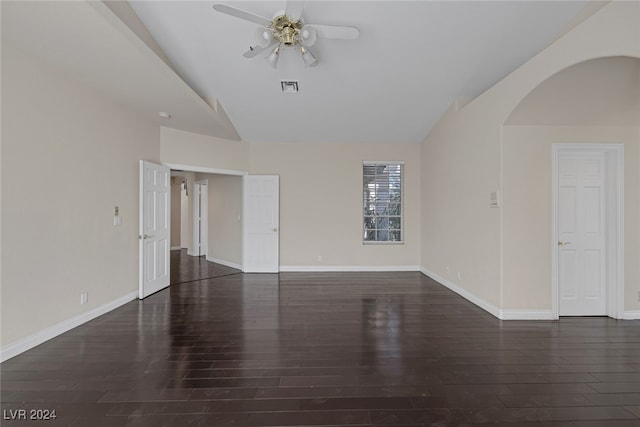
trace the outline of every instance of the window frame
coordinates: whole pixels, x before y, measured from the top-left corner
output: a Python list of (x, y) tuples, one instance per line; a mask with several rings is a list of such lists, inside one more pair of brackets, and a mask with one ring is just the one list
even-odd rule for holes
[[(361, 180), (362, 178), (361, 189), (361, 231), (360, 229), (362, 244), (365, 245), (403, 245), (405, 242), (405, 223), (404, 219), (405, 201), (405, 161), (367, 161), (362, 161)], [(365, 168), (367, 166), (385, 166), (388, 165), (400, 166), (400, 215), (386, 216), (389, 217), (400, 217), (400, 240), (389, 240), (385, 241), (373, 240), (365, 240), (365, 226), (367, 217), (365, 207), (364, 190)]]

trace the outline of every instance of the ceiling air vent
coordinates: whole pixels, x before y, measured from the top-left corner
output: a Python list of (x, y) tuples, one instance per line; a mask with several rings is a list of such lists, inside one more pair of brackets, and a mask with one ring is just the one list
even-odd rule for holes
[(296, 81), (281, 81), (281, 87), (283, 92), (286, 93), (297, 93), (298, 91), (298, 82)]

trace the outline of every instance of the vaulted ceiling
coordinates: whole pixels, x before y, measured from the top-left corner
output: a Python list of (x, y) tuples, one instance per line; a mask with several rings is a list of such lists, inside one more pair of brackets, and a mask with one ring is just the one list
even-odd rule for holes
[[(285, 9), (286, 1), (131, 1), (131, 5), (184, 79), (202, 96), (213, 96), (219, 99), (243, 140), (254, 142), (325, 142), (420, 143), (455, 99), (476, 97), (551, 43), (558, 34), (585, 6), (584, 1), (305, 1), (302, 18), (307, 23), (357, 26), (361, 32), (358, 40), (320, 40), (311, 48), (320, 61), (316, 67), (305, 68), (299, 54), (292, 49), (283, 49), (277, 69), (272, 69), (263, 58), (266, 54), (247, 60), (242, 55), (254, 41), (254, 31), (259, 25), (214, 11), (211, 4), (222, 3), (270, 19)], [(282, 94), (281, 81), (299, 82), (299, 93)]]
[[(287, 49), (282, 50), (277, 70), (270, 67), (261, 55), (249, 60), (241, 56), (254, 42), (254, 32), (258, 25), (214, 11), (212, 5), (219, 2), (270, 19), (285, 9), (286, 1), (130, 1), (130, 5), (171, 64), (167, 66), (155, 53), (105, 8), (55, 0), (7, 7), (8, 1), (2, 1), (3, 34), (43, 60), (71, 73), (84, 83), (168, 126), (226, 138), (257, 142), (420, 143), (454, 100), (474, 98), (546, 47), (579, 16), (587, 1), (305, 1), (302, 17), (308, 23), (357, 26), (361, 32), (359, 40), (319, 40), (312, 49), (320, 64), (306, 69), (298, 53)], [(281, 93), (281, 81), (298, 81), (298, 94)], [(173, 118), (166, 123), (157, 117), (158, 110), (170, 112)]]

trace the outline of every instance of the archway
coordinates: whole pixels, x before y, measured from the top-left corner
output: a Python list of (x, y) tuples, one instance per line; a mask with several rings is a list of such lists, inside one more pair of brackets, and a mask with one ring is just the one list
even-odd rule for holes
[[(620, 318), (637, 318), (637, 296), (639, 291), (640, 273), (636, 260), (640, 257), (640, 244), (638, 237), (640, 226), (640, 175), (636, 172), (640, 165), (640, 58), (616, 56), (588, 60), (562, 70), (541, 83), (519, 102), (505, 121), (502, 132), (503, 228), (503, 268), (505, 285), (503, 293), (505, 306), (518, 305), (518, 299), (525, 295), (540, 307), (550, 307), (550, 318), (557, 318), (558, 310), (554, 280), (558, 279), (557, 252), (557, 235), (554, 231), (557, 218), (553, 212), (554, 197), (552, 155), (553, 144), (590, 144), (585, 148), (594, 148), (596, 143), (607, 152), (606, 148), (618, 144), (624, 151), (624, 197), (620, 198), (620, 216), (625, 222), (619, 220), (618, 259), (608, 259), (607, 271), (615, 275), (606, 279), (610, 284), (619, 279), (618, 292), (608, 296), (608, 315)], [(610, 228), (607, 243), (612, 241), (617, 228), (608, 223)], [(615, 248), (609, 248), (609, 255), (616, 252)], [(607, 176), (608, 183), (616, 178)]]

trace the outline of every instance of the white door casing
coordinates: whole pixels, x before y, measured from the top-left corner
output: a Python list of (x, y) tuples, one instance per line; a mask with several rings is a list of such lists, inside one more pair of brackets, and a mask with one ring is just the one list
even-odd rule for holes
[(243, 179), (243, 210), (244, 214), (243, 227), (243, 272), (274, 273), (279, 272), (279, 176), (273, 175), (245, 175)]
[(140, 165), (140, 193), (139, 226), (139, 298), (142, 299), (156, 292), (169, 286), (170, 274), (170, 171), (168, 167), (141, 160)]
[(188, 204), (189, 200), (187, 196), (187, 192), (185, 183), (183, 183), (181, 191), (181, 217), (180, 225), (181, 229), (180, 234), (180, 241), (181, 249), (188, 249), (189, 245), (188, 238), (188, 226), (189, 222), (188, 213)]
[(552, 304), (553, 316), (606, 315), (617, 318), (622, 317), (624, 312), (623, 214), (623, 152), (621, 144), (585, 144), (559, 143), (552, 146), (552, 230)]
[(195, 256), (207, 255), (208, 247), (208, 180), (194, 182), (193, 208), (194, 216), (193, 226), (194, 224), (194, 250)]

